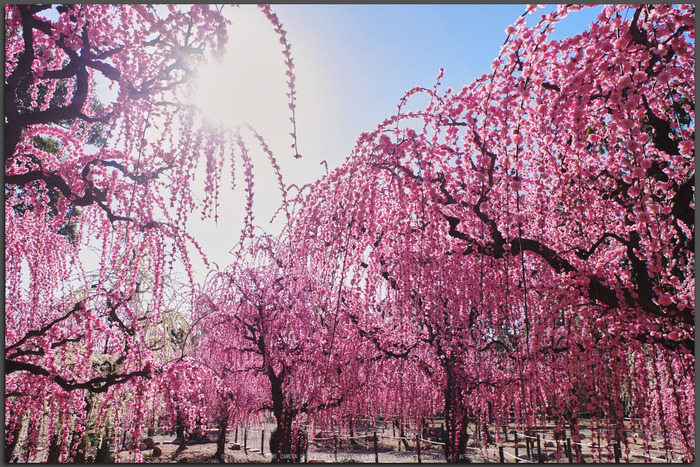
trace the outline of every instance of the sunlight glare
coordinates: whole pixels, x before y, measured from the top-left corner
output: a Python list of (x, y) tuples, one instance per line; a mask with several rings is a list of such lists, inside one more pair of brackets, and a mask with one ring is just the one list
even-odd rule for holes
[(277, 34), (261, 13), (255, 8), (238, 7), (232, 15), (232, 23), (229, 27), (229, 49), (221, 62), (211, 61), (198, 69), (198, 85), (194, 97), (194, 103), (203, 113), (206, 118), (214, 123), (231, 127), (247, 123), (258, 129), (263, 130), (271, 124), (284, 125), (284, 115), (288, 105), (286, 94), (286, 79), (281, 46)]

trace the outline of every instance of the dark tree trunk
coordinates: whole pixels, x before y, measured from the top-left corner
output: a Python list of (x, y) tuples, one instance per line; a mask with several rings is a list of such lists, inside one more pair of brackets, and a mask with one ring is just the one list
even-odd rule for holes
[(226, 434), (228, 426), (228, 417), (224, 410), (224, 413), (219, 421), (218, 426), (217, 451), (216, 449), (215, 458), (221, 462), (224, 462), (223, 456), (225, 448), (226, 440)]
[(495, 440), (489, 431), (486, 422), (482, 422), (482, 430), (485, 436), (487, 444), (490, 445), (494, 445), (496, 444)]
[(353, 446), (358, 446), (358, 442), (354, 439), (355, 435), (354, 430), (354, 425), (352, 417), (351, 419), (350, 417), (349, 424), (350, 444)]
[(281, 416), (276, 416), (277, 424), (274, 441), (271, 440), (271, 449), (273, 456), (272, 462), (277, 462), (286, 463), (298, 461), (295, 447), (296, 441), (293, 431), (293, 427), (294, 415), (288, 410), (282, 410)]
[(106, 428), (104, 433), (100, 447), (96, 454), (95, 463), (105, 463), (109, 462), (110, 454), (110, 429)]
[(177, 449), (179, 451), (186, 449), (186, 442), (185, 429), (184, 418), (182, 414), (178, 413), (176, 431), (176, 437), (180, 439), (180, 443)]
[(298, 461), (299, 457), (296, 447), (300, 444), (297, 440), (299, 434), (293, 432), (294, 420), (299, 411), (291, 407), (286, 403), (283, 388), (283, 378), (276, 374), (270, 366), (267, 370), (267, 375), (271, 385), (271, 390), (273, 410), (277, 425), (274, 435), (270, 437), (270, 447), (273, 457), (271, 462), (278, 463), (286, 463)]
[[(15, 449), (18, 443), (19, 437), (22, 427), (22, 420), (20, 419), (18, 424), (12, 429), (10, 433), (12, 437), (12, 441), (8, 444), (7, 441), (8, 437), (6, 437), (5, 458), (5, 463), (10, 463)], [(9, 429), (9, 428), (6, 424), (6, 428)]]
[[(574, 462), (579, 463), (583, 463), (583, 453), (581, 448), (580, 441), (574, 442), (572, 439), (572, 447), (574, 458)], [(570, 433), (572, 438), (575, 436), (580, 438), (580, 433), (578, 424), (578, 420), (577, 416), (573, 416), (569, 419)]]
[[(405, 438), (404, 426), (396, 420), (393, 421), (394, 427), (395, 427), (399, 429), (399, 437), (401, 438)], [(405, 439), (401, 439), (400, 441), (404, 446), (404, 450), (409, 452), (410, 448), (410, 447), (407, 440)]]
[(445, 398), (445, 429), (446, 433), (445, 448), (446, 461), (449, 463), (463, 463), (469, 461), (465, 454), (468, 437), (467, 430), (468, 416), (466, 407), (464, 405), (464, 396), (461, 383), (455, 373), (456, 369), (450, 365), (445, 368), (447, 375), (447, 384), (444, 392)]
[(49, 463), (58, 463), (60, 454), (61, 446), (61, 434), (58, 430), (52, 435), (51, 442), (48, 449), (48, 456), (46, 462)]
[(88, 441), (86, 433), (81, 436), (80, 437), (79, 432), (75, 432), (73, 436), (73, 440), (71, 444), (73, 445), (77, 443), (77, 451), (75, 455), (76, 456), (72, 456), (72, 462), (77, 463), (86, 463), (86, 454), (88, 447)]

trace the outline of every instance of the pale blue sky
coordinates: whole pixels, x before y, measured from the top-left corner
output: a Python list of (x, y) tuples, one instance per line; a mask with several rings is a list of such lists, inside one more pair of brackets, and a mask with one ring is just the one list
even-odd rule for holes
[[(505, 29), (525, 11), (526, 6), (521, 4), (483, 5), (274, 5), (275, 9), (288, 31), (294, 52), (312, 53), (327, 66), (316, 70), (317, 78), (324, 80), (335, 89), (330, 98), (337, 108), (343, 108), (343, 119), (333, 122), (352, 135), (351, 144), (359, 133), (371, 129), (384, 118), (391, 114), (405, 91), (416, 85), (431, 87), (440, 67), (445, 68), (444, 87), (460, 88), (483, 73), (487, 73), (506, 36)], [(586, 9), (565, 19), (561, 26), (568, 31), (580, 32), (597, 14), (598, 9)], [(351, 148), (343, 145), (338, 156), (345, 157)], [(541, 12), (535, 12), (534, 19), (539, 20)], [(301, 79), (305, 70), (300, 69)], [(564, 35), (561, 31), (555, 37)]]
[[(284, 5), (272, 5), (287, 31), (296, 65), (298, 96), (299, 147), (305, 157), (294, 165), (304, 167), (303, 174), (317, 177), (321, 172), (309, 171), (310, 159), (316, 167), (321, 159), (326, 159), (331, 167), (339, 165), (349, 154), (359, 134), (372, 129), (385, 118), (394, 113), (401, 97), (413, 86), (432, 87), (440, 68), (445, 68), (444, 87), (460, 88), (488, 71), (506, 37), (505, 31), (527, 8), (522, 4), (480, 5)], [(285, 112), (283, 74), (281, 48), (272, 29), (254, 5), (226, 6), (223, 12), (232, 20), (229, 69), (217, 72), (229, 98), (242, 91), (247, 102), (237, 99), (227, 106), (221, 91), (214, 91), (212, 101), (216, 109), (226, 109), (226, 115), (235, 111), (270, 138), (288, 134), (285, 117), (277, 119), (279, 126), (270, 121)], [(583, 30), (597, 15), (600, 8), (587, 8), (564, 19), (553, 36), (558, 38)], [(216, 82), (207, 84), (207, 89), (214, 90), (221, 87)], [(279, 145), (281, 157), (289, 145), (285, 143)], [(529, 17), (536, 22), (543, 12), (539, 11)], [(234, 75), (245, 82), (232, 81)], [(545, 11), (557, 8), (551, 4)]]

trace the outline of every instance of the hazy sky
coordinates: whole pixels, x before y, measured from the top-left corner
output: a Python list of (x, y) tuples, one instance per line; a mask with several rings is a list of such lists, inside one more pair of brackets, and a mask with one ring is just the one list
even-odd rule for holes
[[(232, 125), (248, 122), (264, 136), (276, 154), (288, 182), (300, 184), (312, 182), (325, 172), (320, 162), (325, 159), (331, 169), (340, 165), (350, 153), (360, 133), (371, 130), (394, 112), (404, 92), (415, 86), (432, 87), (440, 68), (445, 68), (443, 87), (460, 88), (489, 70), (506, 36), (505, 29), (525, 11), (526, 5), (285, 5), (272, 6), (287, 31), (296, 68), (298, 98), (297, 126), (301, 159), (292, 158), (282, 50), (278, 37), (262, 13), (254, 6), (224, 6), (224, 14), (231, 19), (229, 52), (223, 64), (201, 69), (202, 91), (195, 97), (214, 118)], [(220, 222), (193, 223), (192, 231), (208, 254), (223, 268), (231, 259), (226, 253), (237, 240), (241, 229), (243, 197), (240, 193), (223, 193)], [(267, 222), (279, 200), (275, 181), (261, 152), (256, 153), (256, 222), (271, 231)], [(562, 22), (553, 37), (558, 38), (582, 31), (599, 14), (599, 8), (573, 13)], [(541, 10), (530, 17), (538, 22)]]

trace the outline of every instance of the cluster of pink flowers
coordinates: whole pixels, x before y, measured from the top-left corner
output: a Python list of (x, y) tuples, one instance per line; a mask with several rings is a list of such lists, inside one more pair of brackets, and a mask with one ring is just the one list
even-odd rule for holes
[(292, 148), (294, 151), (294, 157), (298, 159), (302, 156), (298, 153), (298, 147), (296, 125), (296, 76), (294, 72), (294, 63), (291, 54), (291, 45), (287, 39), (287, 31), (285, 30), (276, 13), (273, 12), (269, 4), (260, 4), (259, 7), (273, 26), (280, 37), (279, 42), (284, 46), (283, 54), (285, 58), (284, 62), (287, 67), (286, 71), (289, 102), (288, 106), (291, 112), (290, 121), (294, 127), (291, 133), (293, 140)]
[[(530, 426), (552, 416), (560, 433), (566, 428), (580, 441), (578, 414), (591, 411), (607, 428), (620, 429), (626, 415), (634, 415), (644, 433), (658, 432), (688, 460), (694, 459), (694, 78), (694, 8), (674, 5), (606, 6), (587, 32), (561, 40), (547, 39), (559, 20), (584, 6), (563, 5), (530, 28), (525, 19), (539, 8), (534, 5), (506, 31), (509, 36), (489, 74), (458, 90), (442, 89), (442, 68), (433, 87), (409, 89), (395, 114), (361, 136), (351, 158), (291, 201), (276, 158), (260, 133), (250, 130), (277, 175), (288, 221), (280, 237), (254, 236), (254, 163), (243, 133), (199, 127), (194, 112), (179, 103), (189, 91), (179, 83), (195, 66), (200, 46), (221, 47), (227, 22), (210, 6), (168, 6), (165, 18), (148, 5), (83, 5), (45, 21), (52, 33), (35, 28), (36, 45), (46, 52), (25, 66), (32, 75), (28, 115), (44, 112), (57, 89), (51, 77), (62, 60), (70, 60), (74, 51), (112, 54), (86, 68), (91, 83), (98, 72), (119, 84), (118, 102), (107, 104), (106, 147), (87, 150), (88, 135), (102, 116), (86, 102), (69, 130), (52, 122), (26, 126), (5, 165), (10, 188), (6, 202), (6, 448), (26, 429), (26, 459), (35, 455), (45, 410), (53, 415), (46, 434), (60, 442), (59, 461), (80, 458), (86, 428), (117, 427), (121, 443), (134, 443), (156, 422), (200, 427), (214, 423), (245, 423), (265, 407), (274, 409), (286, 451), (294, 448), (291, 434), (303, 423), (331, 424), (334, 420), (445, 417), (447, 459), (456, 460), (466, 447), (465, 420), (505, 423), (514, 415), (519, 426)], [(202, 250), (185, 228), (190, 213), (217, 216), (220, 182), (230, 153), (242, 164), (246, 213), (239, 253), (232, 265), (215, 273), (180, 305), (189, 319), (178, 318), (169, 301), (172, 265), (182, 260), (193, 284), (189, 252)], [(18, 71), (25, 42), (20, 5), (7, 6), (6, 81)], [(286, 63), (295, 154), (297, 158), (294, 67), (286, 30), (268, 5), (259, 6), (279, 35)], [(199, 203), (191, 187), (201, 163), (207, 171), (204, 205)], [(93, 89), (76, 77), (67, 83), (68, 105)], [(422, 92), (431, 100), (421, 112), (401, 112), (407, 100)], [(90, 274), (81, 262), (81, 251), (97, 250), (100, 270)], [(49, 94), (39, 103), (40, 88)]]

